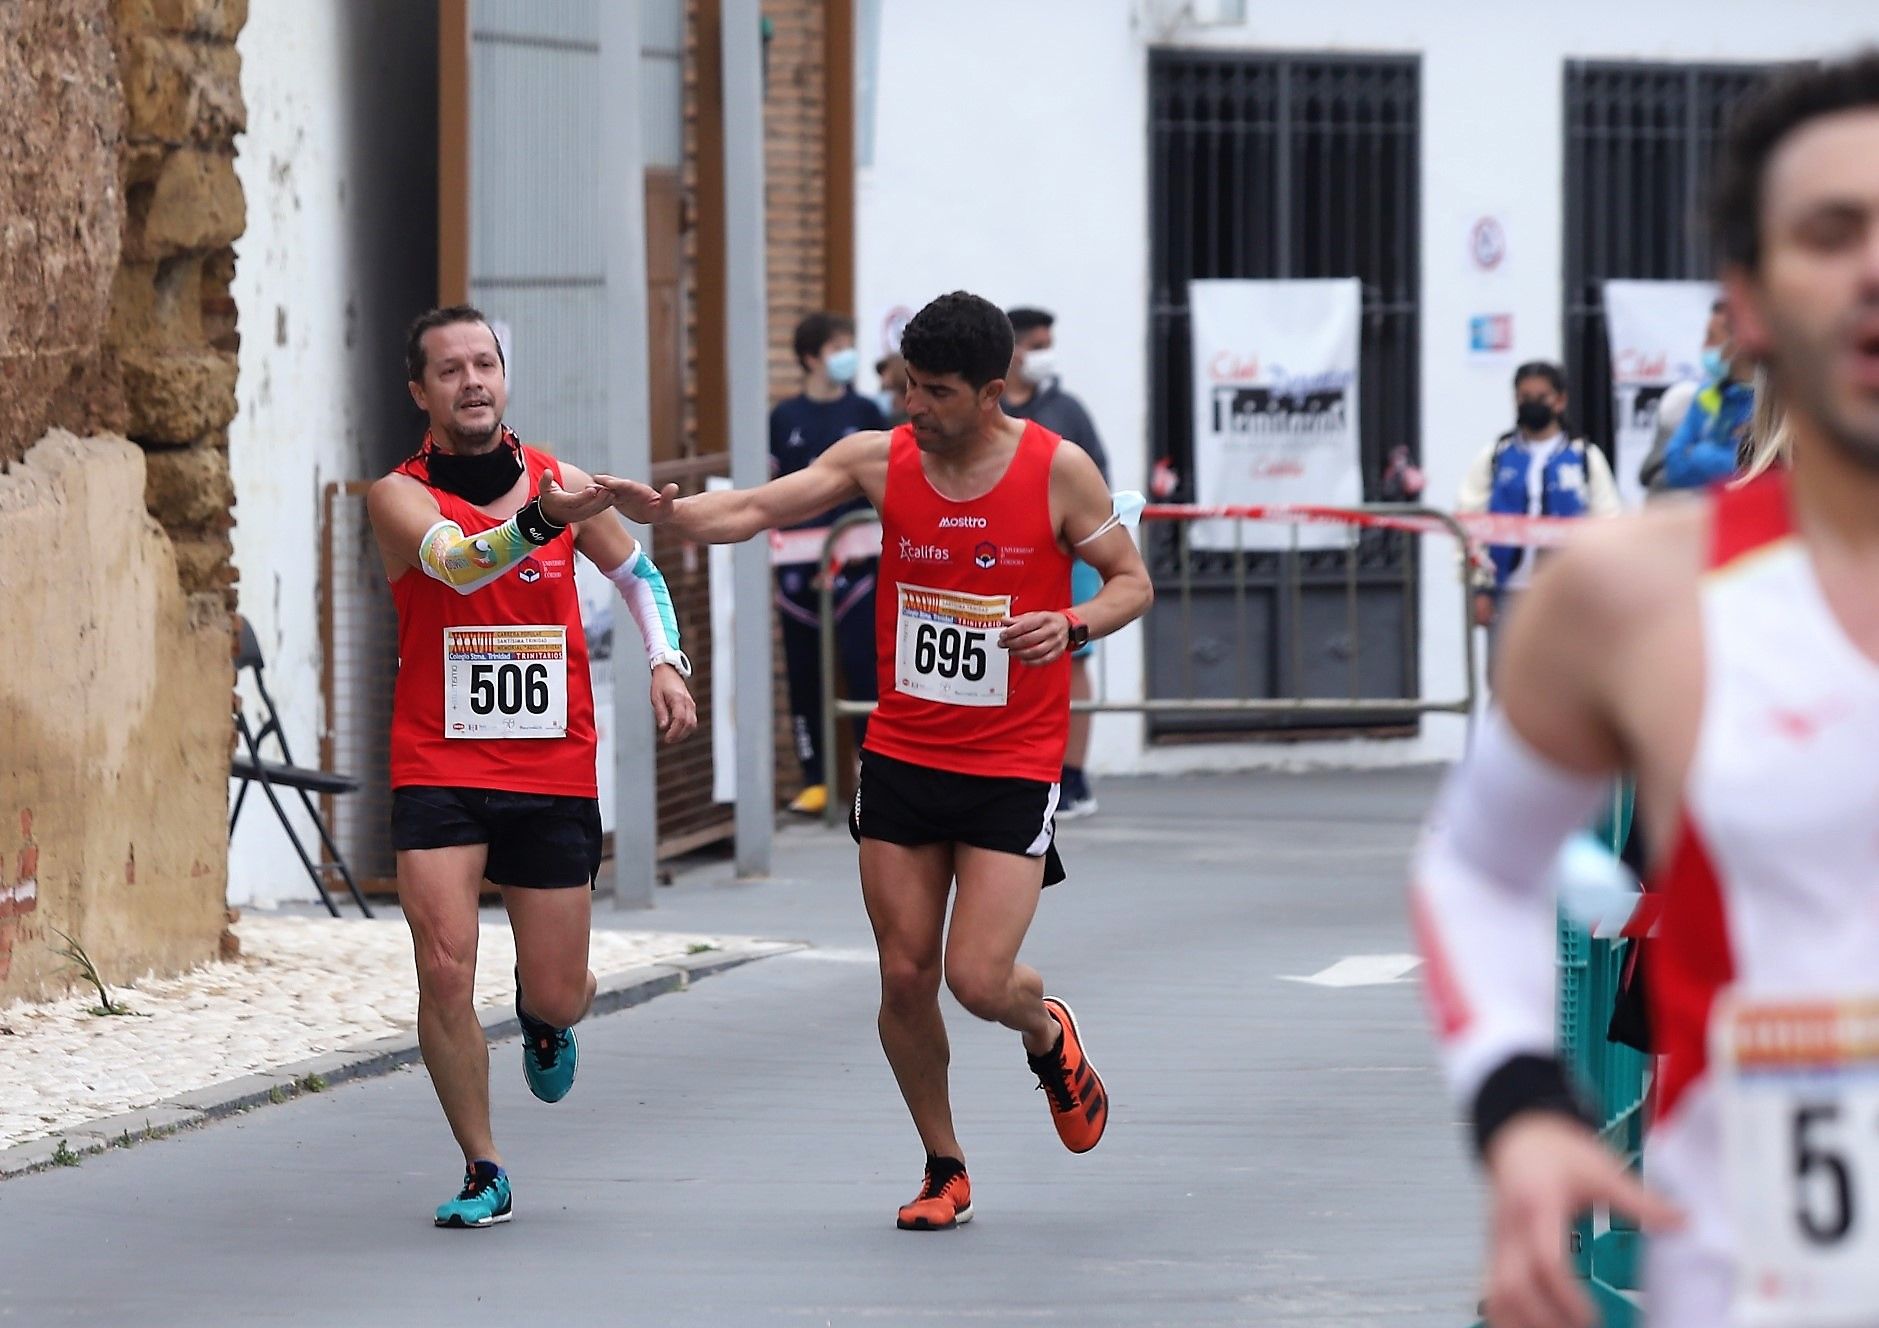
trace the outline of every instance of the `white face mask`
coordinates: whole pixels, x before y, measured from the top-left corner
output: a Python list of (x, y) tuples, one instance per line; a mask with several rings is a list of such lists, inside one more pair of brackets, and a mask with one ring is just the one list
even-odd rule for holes
[(854, 382), (859, 366), (859, 351), (851, 347), (828, 355), (825, 361), (825, 368), (831, 382), (839, 386)]
[(897, 402), (894, 392), (887, 390), (881, 390), (875, 394), (874, 399), (883, 416), (891, 417), (897, 412)]
[(1035, 386), (1042, 386), (1045, 382), (1059, 377), (1060, 372), (1055, 350), (1050, 346), (1025, 351), (1021, 367), (1023, 376)]

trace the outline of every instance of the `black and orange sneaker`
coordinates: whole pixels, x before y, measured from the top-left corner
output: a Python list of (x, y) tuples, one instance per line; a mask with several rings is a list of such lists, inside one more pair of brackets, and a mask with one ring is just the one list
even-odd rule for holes
[(1042, 1055), (1028, 1057), (1031, 1070), (1038, 1076), (1040, 1089), (1046, 1091), (1054, 1124), (1064, 1145), (1075, 1154), (1092, 1150), (1103, 1137), (1108, 1115), (1108, 1102), (1103, 1082), (1085, 1054), (1074, 1015), (1068, 1006), (1057, 998), (1045, 996), (1044, 1006), (1061, 1027), (1061, 1038), (1056, 1048)]
[(921, 1188), (915, 1200), (899, 1209), (897, 1225), (901, 1230), (927, 1231), (952, 1229), (970, 1220), (973, 1213), (970, 1182), (963, 1164), (955, 1158), (929, 1155)]

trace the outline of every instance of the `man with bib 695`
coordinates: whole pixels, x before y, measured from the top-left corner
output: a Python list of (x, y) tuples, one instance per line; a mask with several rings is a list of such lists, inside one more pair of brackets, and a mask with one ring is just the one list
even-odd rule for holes
[(399, 662), (391, 734), (392, 827), (401, 905), (412, 932), (419, 983), (419, 1037), (423, 1058), (466, 1163), (463, 1190), (435, 1212), (437, 1226), (481, 1228), (510, 1219), (512, 1190), (491, 1134), (487, 1050), (474, 999), (479, 890), (484, 879), (500, 887), (515, 937), (524, 1076), (536, 1097), (557, 1102), (571, 1088), (579, 1052), (572, 1029), (592, 1005), (596, 979), (587, 967), (592, 886), (601, 858), (593, 699), (575, 579), (575, 553), (588, 557), (619, 588), (647, 644), (655, 721), (666, 742), (676, 742), (696, 727), (696, 710), (683, 680), (689, 673), (664, 579), (612, 509), (612, 492), (569, 464), (521, 443), (505, 425), (506, 381), (501, 347), (480, 311), (459, 306), (432, 311), (414, 322), (406, 344), (409, 391), (430, 422), (421, 449), (372, 486), (367, 504), (399, 617)]
[[(1594, 1308), (1567, 1268), (1566, 1226), (1578, 1210), (1605, 1203), (1651, 1228), (1645, 1291), (1652, 1328), (1879, 1326), (1879, 53), (1841, 63), (1799, 66), (1739, 109), (1721, 154), (1711, 221), (1738, 347), (1765, 367), (1786, 406), (1793, 468), (1594, 525), (1542, 569), (1509, 624), (1497, 701), (1443, 798), (1416, 862), (1415, 915), (1450, 1080), (1469, 1107), (1493, 1193), (1486, 1312), (1495, 1328), (1593, 1324)], [(1559, 842), (1590, 819), (1620, 770), (1635, 771), (1658, 879), (1651, 995), (1658, 1059), (1641, 1186), (1588, 1129), (1554, 1052), (1553, 904), (1542, 887)]]
[[(897, 1216), (902, 1230), (948, 1230), (972, 1216), (971, 1188), (951, 1114), (947, 1078), (949, 1046), (937, 996), (942, 978), (968, 1012), (1019, 1032), (1063, 1143), (1076, 1153), (1093, 1149), (1103, 1133), (1109, 1105), (1070, 1011), (1017, 956), (1044, 887), (1063, 876), (1053, 845), (1053, 819), (1069, 721), (1069, 650), (1136, 620), (1153, 598), (1146, 571), (1094, 461), (1038, 425), (1006, 417), (999, 405), (1014, 347), (1006, 314), (985, 299), (958, 291), (931, 302), (904, 329), (910, 424), (842, 439), (805, 469), (756, 488), (677, 498), (632, 482), (613, 483), (623, 512), (701, 542), (739, 542), (861, 496), (880, 512), (883, 536), (877, 611), (879, 704), (867, 730), (851, 830), (859, 841), (862, 890), (877, 940), (881, 973), (880, 1039), (928, 1156), (921, 1191)], [(1070, 570), (1074, 552), (1103, 575), (1102, 592), (1071, 613)]]

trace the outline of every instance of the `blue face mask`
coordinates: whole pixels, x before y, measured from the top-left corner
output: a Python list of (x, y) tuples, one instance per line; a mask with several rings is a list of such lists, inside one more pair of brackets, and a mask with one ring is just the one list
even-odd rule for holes
[(1710, 347), (1703, 350), (1701, 356), (1701, 366), (1706, 379), (1712, 381), (1724, 377), (1729, 369), (1729, 363), (1723, 347)]
[(831, 381), (838, 385), (845, 385), (853, 382), (857, 374), (859, 365), (859, 351), (851, 347), (828, 355), (825, 361), (825, 369)]

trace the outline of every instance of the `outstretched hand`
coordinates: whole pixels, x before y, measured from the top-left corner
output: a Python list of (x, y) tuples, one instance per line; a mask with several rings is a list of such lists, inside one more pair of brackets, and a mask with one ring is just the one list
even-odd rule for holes
[(635, 480), (602, 475), (595, 477), (595, 482), (609, 492), (611, 504), (629, 520), (648, 525), (660, 525), (671, 519), (679, 493), (677, 484), (667, 484), (660, 490)]
[(1487, 1319), (1492, 1328), (1591, 1328), (1598, 1322), (1592, 1304), (1568, 1266), (1566, 1240), (1573, 1217), (1597, 1204), (1633, 1218), (1646, 1231), (1675, 1229), (1683, 1216), (1663, 1198), (1645, 1188), (1583, 1124), (1560, 1115), (1536, 1113), (1516, 1117), (1501, 1128), (1487, 1151), (1493, 1203), (1486, 1302)]
[(577, 490), (564, 490), (558, 483), (551, 472), (543, 470), (537, 496), (541, 511), (548, 520), (558, 525), (567, 526), (593, 518), (613, 505), (612, 493), (597, 481)]

